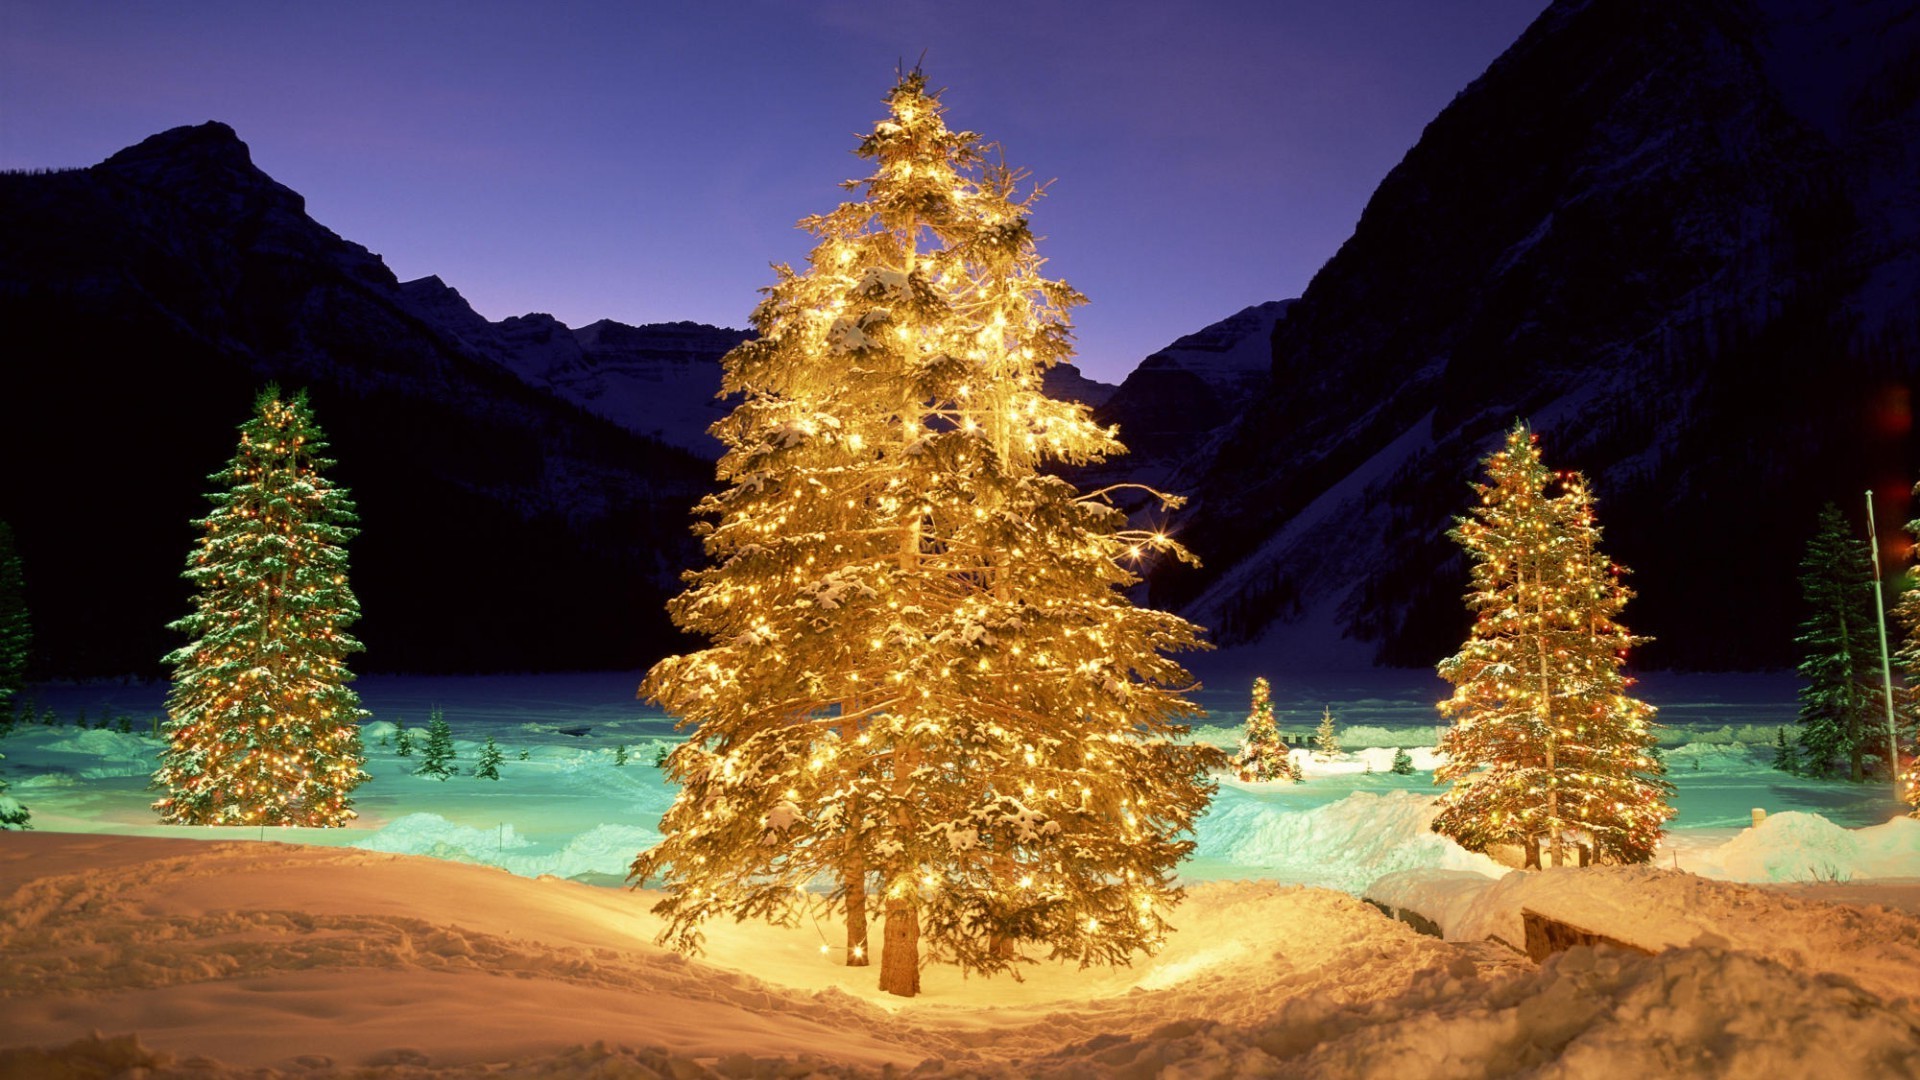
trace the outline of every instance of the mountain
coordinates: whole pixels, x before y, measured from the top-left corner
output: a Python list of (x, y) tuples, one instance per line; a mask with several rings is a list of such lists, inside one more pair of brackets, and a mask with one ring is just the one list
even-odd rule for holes
[(1466, 507), (1479, 460), (1518, 418), (1536, 428), (1549, 464), (1593, 478), (1609, 554), (1635, 572), (1628, 624), (1660, 639), (1637, 655), (1646, 663), (1705, 669), (1793, 663), (1797, 564), (1821, 502), (1834, 499), (1859, 519), (1862, 490), (1876, 491), (1883, 535), (1907, 518), (1906, 489), (1920, 472), (1911, 414), (1920, 360), (1920, 4), (1880, 0), (1807, 4), (1775, 0), (1559, 0), (1437, 117), (1369, 201), (1354, 233), (1275, 326), (1270, 376), (1204, 460), (1182, 536), (1208, 564), (1205, 573), (1165, 572), (1153, 581), (1152, 598), (1212, 627), (1224, 643), (1257, 643), (1281, 662), (1314, 637), (1342, 633), (1378, 662), (1427, 665), (1455, 648), (1466, 630), (1464, 562), (1444, 532)]
[[(260, 172), (231, 128), (214, 122), (161, 133), (86, 170), (0, 176), (0, 321), (9, 328), (0, 399), (19, 407), (0, 430), (0, 516), (16, 528), (44, 675), (147, 673), (181, 639), (164, 626), (188, 611), (181, 573), (212, 472), (232, 454), (236, 429), (263, 383), (308, 388), (338, 464), (332, 473), (356, 498), (365, 530), (350, 546), (353, 582), (363, 605), (361, 670), (460, 671), (640, 666), (678, 643), (662, 608), (698, 551), (688, 532), (688, 507), (712, 481), (710, 458), (614, 424), (592, 411), (594, 371), (655, 358), (663, 369), (694, 363), (680, 354), (739, 337), (714, 328), (593, 328), (574, 334), (540, 315), (488, 325), (445, 286), (401, 285), (378, 257), (311, 220), (299, 195)], [(569, 361), (576, 396), (534, 385)]]
[(1177, 493), (1190, 486), (1207, 466), (1220, 434), (1267, 386), (1272, 359), (1271, 336), (1293, 301), (1285, 300), (1251, 306), (1148, 355), (1103, 401), (1090, 401), (1100, 422), (1118, 425), (1129, 453), (1088, 474), (1095, 484), (1129, 480)]

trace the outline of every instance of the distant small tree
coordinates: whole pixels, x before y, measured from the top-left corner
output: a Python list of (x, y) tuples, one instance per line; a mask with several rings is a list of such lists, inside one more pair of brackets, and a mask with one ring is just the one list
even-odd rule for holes
[(30, 813), (26, 807), (7, 794), (8, 784), (4, 777), (0, 777), (0, 830), (19, 831), (30, 829)]
[(422, 764), (415, 770), (415, 775), (429, 775), (444, 781), (454, 773), (455, 750), (451, 731), (440, 709), (436, 707), (431, 711), (426, 744), (424, 748)]
[(518, 751), (517, 759), (521, 761), (526, 761), (530, 760), (530, 753), (528, 749), (523, 748)]
[(397, 757), (411, 757), (413, 753), (413, 742), (412, 737), (402, 721), (397, 720), (394, 736), (394, 746)]
[(629, 751), (627, 745), (623, 743), (616, 746), (613, 764), (616, 766), (623, 766), (629, 762)]
[(1797, 743), (1788, 738), (1786, 727), (1777, 728), (1772, 765), (1773, 769), (1796, 775), (1800, 773), (1802, 767)]
[(1411, 775), (1415, 770), (1413, 760), (1404, 747), (1396, 748), (1390, 767), (1392, 773), (1402, 775)]
[(1804, 769), (1809, 776), (1824, 777), (1845, 760), (1851, 781), (1865, 780), (1865, 755), (1877, 737), (1879, 663), (1869, 550), (1864, 539), (1854, 535), (1838, 508), (1830, 503), (1823, 508), (1801, 565), (1801, 587), (1809, 613), (1796, 640), (1804, 649), (1798, 670), (1805, 683), (1800, 690), (1800, 743), (1806, 754)]
[(1315, 741), (1315, 756), (1322, 760), (1331, 760), (1343, 752), (1337, 733), (1335, 721), (1331, 714), (1330, 707), (1323, 707), (1323, 715), (1316, 730)]
[(1303, 782), (1305, 778), (1302, 767), (1298, 759), (1290, 754), (1287, 758), (1288, 778), (1295, 783)]
[(1275, 724), (1268, 680), (1260, 676), (1253, 681), (1251, 707), (1239, 753), (1233, 761), (1238, 777), (1246, 781), (1266, 781), (1290, 779), (1288, 749)]
[(12, 531), (4, 521), (0, 521), (0, 714), (11, 717), (18, 696), (23, 690), (32, 637), (25, 597), (21, 562), (16, 549)]
[(481, 750), (474, 772), (475, 777), (498, 781), (500, 777), (498, 768), (504, 757), (493, 736), (489, 735)]

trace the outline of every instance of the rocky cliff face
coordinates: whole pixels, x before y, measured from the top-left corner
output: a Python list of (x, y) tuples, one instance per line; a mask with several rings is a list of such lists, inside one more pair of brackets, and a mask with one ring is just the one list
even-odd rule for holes
[(1155, 582), (1155, 600), (1180, 606), (1228, 642), (1266, 641), (1279, 653), (1300, 633), (1345, 633), (1387, 663), (1429, 663), (1454, 648), (1465, 630), (1464, 567), (1444, 532), (1465, 506), (1478, 459), (1517, 418), (1540, 431), (1549, 463), (1593, 476), (1611, 555), (1636, 571), (1629, 625), (1660, 637), (1644, 661), (1698, 667), (1773, 665), (1792, 660), (1796, 561), (1822, 500), (1856, 508), (1868, 486), (1883, 494), (1881, 523), (1906, 520), (1898, 498), (1920, 465), (1907, 414), (1920, 357), (1920, 4), (1882, 0), (1814, 5), (1728, 0), (1562, 0), (1438, 117), (1370, 201), (1355, 232), (1276, 327), (1271, 378), (1210, 460), (1185, 537), (1210, 565), (1205, 575), (1170, 573)]
[[(378, 257), (308, 219), (299, 196), (253, 168), (246, 148), (225, 125), (208, 124), (162, 133), (91, 168), (46, 175), (0, 175), (0, 318), (10, 329), (0, 388), (10, 419), (0, 427), (0, 513), (18, 530), (40, 651), (61, 675), (150, 671), (178, 639), (163, 627), (188, 609), (180, 575), (210, 473), (232, 453), (234, 432), (263, 383), (306, 386), (367, 527), (350, 548), (368, 652), (358, 666), (367, 670), (486, 670), (641, 665), (674, 642), (661, 605), (695, 555), (686, 509), (711, 479), (710, 463), (605, 421), (518, 376), (504, 360), (531, 365), (542, 330), (535, 317), (496, 331), (443, 286), (400, 285)], [(569, 348), (565, 328), (554, 324), (555, 353)]]

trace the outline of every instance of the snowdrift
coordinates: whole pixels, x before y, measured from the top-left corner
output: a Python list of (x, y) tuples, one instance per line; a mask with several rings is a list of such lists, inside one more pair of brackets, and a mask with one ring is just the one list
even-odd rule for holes
[[(1342, 893), (1263, 882), (1212, 882), (1193, 888), (1168, 949), (1127, 969), (1034, 966), (1022, 982), (962, 980), (944, 968), (929, 969), (924, 997), (906, 1002), (876, 994), (873, 969), (838, 968), (820, 957), (818, 927), (713, 926), (709, 956), (689, 960), (654, 947), (649, 894), (511, 876), (496, 869), (346, 848), (26, 833), (0, 836), (0, 954), (7, 956), (0, 1076), (101, 1075), (141, 1068), (156, 1076), (356, 1075), (869, 1076), (917, 1065), (929, 1076), (1423, 1076), (1915, 1076), (1920, 1004), (1819, 966), (1815, 951), (1900, 941), (1913, 919), (1810, 902), (1796, 925), (1847, 919), (1854, 937), (1807, 940), (1804, 950), (1745, 951), (1719, 920), (1782, 903), (1747, 887), (1714, 883), (1716, 934), (1653, 957), (1578, 948), (1537, 968), (1501, 950), (1424, 938)], [(1570, 872), (1533, 877), (1629, 909), (1631, 875)]]

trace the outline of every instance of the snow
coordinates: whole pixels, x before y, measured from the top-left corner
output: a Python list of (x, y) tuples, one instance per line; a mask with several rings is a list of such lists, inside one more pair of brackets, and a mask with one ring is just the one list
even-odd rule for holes
[[(1274, 679), (1277, 719), (1298, 742), (1331, 704), (1347, 752), (1327, 761), (1299, 749), (1304, 784), (1224, 781), (1181, 876), (1189, 891), (1168, 948), (1125, 969), (1034, 966), (1020, 983), (927, 970), (923, 997), (908, 1002), (875, 992), (876, 969), (843, 969), (821, 957), (838, 927), (713, 924), (707, 957), (687, 961), (654, 947), (653, 895), (616, 888), (673, 795), (652, 757), (677, 740), (667, 719), (632, 700), (635, 674), (361, 680), (371, 781), (356, 793), (362, 817), (346, 830), (189, 829), (155, 824), (146, 783), (157, 744), (147, 735), (163, 686), (37, 687), (40, 706), (133, 718), (133, 732), (26, 724), (5, 737), (4, 773), (40, 831), (0, 836), (0, 953), (7, 957), (0, 1075), (46, 1075), (88, 1060), (206, 1075), (369, 1069), (372, 1076), (489, 1072), (513, 1075), (773, 1075), (784, 1068), (850, 1075), (928, 1064), (933, 1075), (1558, 1075), (1915, 1075), (1920, 957), (1920, 820), (1894, 818), (1881, 788), (1787, 777), (1768, 768), (1774, 726), (1792, 713), (1791, 679), (1654, 678), (1646, 691), (1675, 725), (1667, 757), (1681, 814), (1655, 866), (1512, 874), (1432, 833), (1433, 677)], [(1651, 957), (1580, 948), (1537, 966), (1485, 939), (1517, 940), (1521, 906), (1664, 951)], [(396, 721), (414, 731), (436, 704), (454, 728), (460, 773), (444, 781), (418, 775), (389, 745)], [(1237, 742), (1246, 683), (1210, 670), (1208, 741)], [(1362, 893), (1433, 919), (1448, 939), (1426, 938), (1355, 899)], [(489, 735), (505, 752), (498, 783), (470, 775)], [(1386, 772), (1396, 745), (1414, 756), (1413, 776)]]

